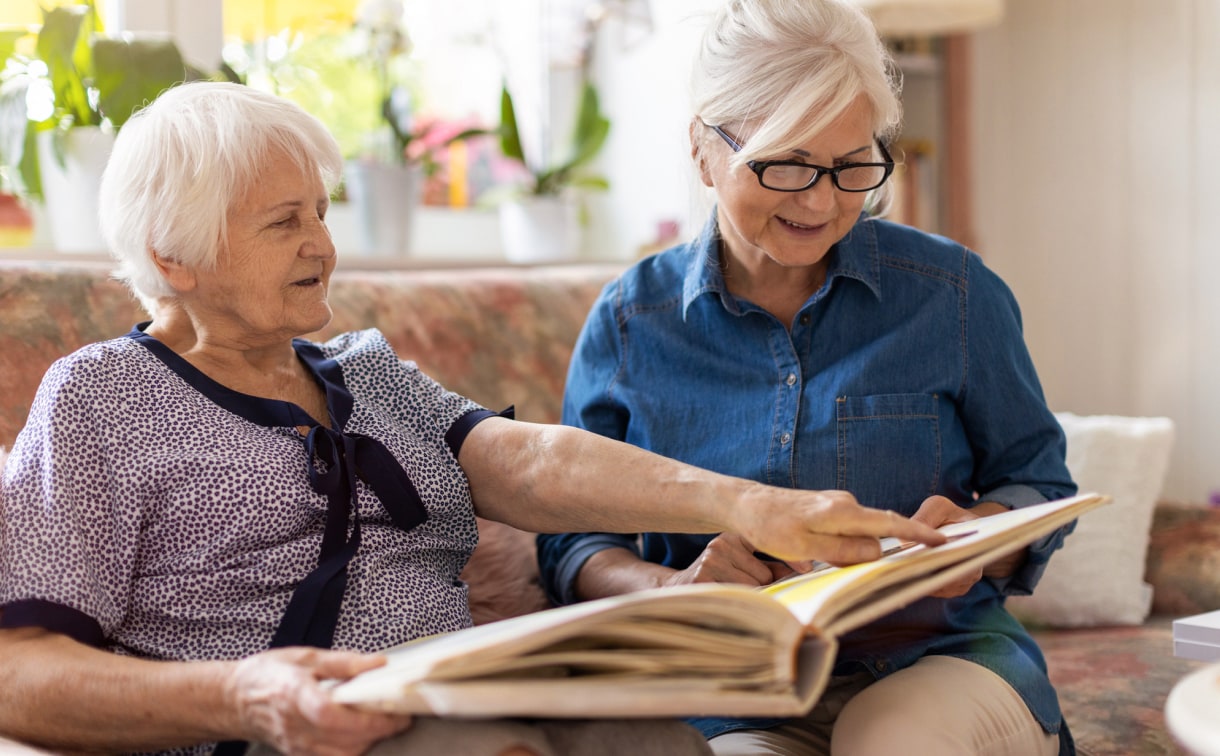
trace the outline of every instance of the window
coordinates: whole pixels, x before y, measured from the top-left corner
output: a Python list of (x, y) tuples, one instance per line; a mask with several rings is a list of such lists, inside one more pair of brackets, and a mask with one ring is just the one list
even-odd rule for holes
[[(408, 155), (422, 157), (430, 177), (423, 201), (430, 205), (466, 206), (493, 183), (494, 151), (489, 144), (444, 146), (448, 138), (470, 128), (492, 128), (497, 124), (501, 70), (492, 44), (483, 0), (328, 1), (226, 0), (223, 5), (224, 59), (247, 83), (295, 101), (328, 125), (348, 158), (384, 154), (395, 150), (382, 117), (382, 104), (388, 85), (397, 84), (405, 97), (394, 99), (400, 113), (410, 112), (409, 130), (420, 137), (409, 144)], [(369, 30), (399, 26), (406, 34), (399, 39)], [(401, 24), (394, 23), (396, 5), (402, 12)]]

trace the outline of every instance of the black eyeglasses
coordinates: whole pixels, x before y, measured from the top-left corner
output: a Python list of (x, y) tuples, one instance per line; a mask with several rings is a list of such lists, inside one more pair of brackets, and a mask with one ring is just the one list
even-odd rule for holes
[[(880, 187), (893, 172), (895, 165), (892, 158), (881, 141), (876, 139), (884, 162), (847, 163), (831, 168), (795, 161), (780, 160), (772, 161), (750, 161), (746, 164), (756, 175), (761, 186), (772, 190), (784, 192), (799, 192), (814, 187), (823, 175), (829, 175), (834, 186), (843, 192), (866, 192)], [(737, 153), (742, 149), (741, 145), (719, 126), (704, 124), (714, 131)]]

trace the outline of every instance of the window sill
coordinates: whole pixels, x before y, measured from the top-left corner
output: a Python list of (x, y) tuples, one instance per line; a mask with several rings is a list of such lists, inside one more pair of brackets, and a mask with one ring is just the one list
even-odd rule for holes
[[(406, 255), (368, 255), (358, 252), (356, 220), (351, 208), (345, 203), (336, 203), (329, 212), (327, 220), (340, 258), (340, 267), (344, 270), (381, 270), (515, 265), (506, 261), (500, 239), (498, 214), (495, 210), (479, 209), (455, 209), (424, 206), (417, 209), (413, 234), (413, 248)], [(103, 250), (86, 253), (65, 253), (53, 249), (45, 233), (38, 233), (31, 246), (0, 248), (0, 261), (25, 261), (83, 263), (111, 263), (113, 259)], [(563, 262), (589, 262), (576, 250), (571, 259)], [(35, 221), (37, 228), (41, 219), (36, 210)]]

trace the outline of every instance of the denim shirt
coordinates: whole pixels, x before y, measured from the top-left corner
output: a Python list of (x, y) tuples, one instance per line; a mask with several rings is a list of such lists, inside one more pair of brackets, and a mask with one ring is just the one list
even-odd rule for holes
[[(975, 501), (993, 501), (1015, 508), (1076, 493), (1065, 463), (1064, 435), (1049, 410), (1023, 339), (1019, 308), (1008, 287), (971, 251), (945, 238), (865, 215), (830, 252), (827, 278), (789, 325), (727, 290), (720, 266), (720, 243), (714, 216), (697, 239), (641, 261), (605, 287), (583, 327), (570, 365), (562, 421), (704, 468), (778, 486), (849, 491), (864, 505), (912, 515), (926, 497), (938, 493), (967, 508)], [(996, 672), (1016, 689), (1047, 732), (1058, 732), (1062, 718), (1041, 651), (1004, 606), (1004, 596), (1030, 593), (1070, 526), (1033, 544), (1023, 567), (1006, 580), (982, 579), (962, 598), (922, 600), (842, 637), (836, 675), (867, 669), (879, 679), (930, 654), (946, 654), (976, 662)], [(651, 533), (633, 535), (594, 534), (543, 535), (537, 540), (543, 581), (553, 602), (573, 603), (576, 576), (589, 556), (605, 548), (628, 548), (649, 561), (680, 569), (690, 565), (713, 536)], [(761, 723), (699, 720), (706, 736)]]

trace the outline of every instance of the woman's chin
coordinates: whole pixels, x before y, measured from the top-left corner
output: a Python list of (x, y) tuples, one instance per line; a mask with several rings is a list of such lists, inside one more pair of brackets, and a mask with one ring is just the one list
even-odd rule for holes
[(333, 318), (333, 313), (328, 305), (324, 305), (324, 311), (313, 313), (306, 317), (300, 318), (301, 329), (300, 331), (301, 335), (313, 334), (324, 329), (329, 325)]

